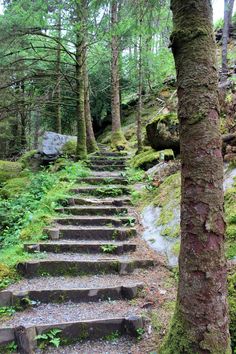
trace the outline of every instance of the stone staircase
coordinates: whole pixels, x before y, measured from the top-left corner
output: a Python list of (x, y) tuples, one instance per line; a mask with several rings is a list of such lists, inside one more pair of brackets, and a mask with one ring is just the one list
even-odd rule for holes
[(35, 337), (46, 333), (55, 328), (60, 330), (61, 344), (68, 344), (78, 341), (102, 338), (116, 332), (122, 335), (137, 336), (140, 329), (144, 327), (144, 320), (140, 313), (140, 309), (135, 308), (128, 300), (134, 299), (142, 288), (143, 284), (135, 280), (135, 276), (126, 280), (126, 275), (131, 274), (138, 268), (152, 267), (155, 262), (151, 259), (142, 259), (137, 252), (137, 246), (135, 240), (137, 233), (134, 216), (130, 211), (129, 187), (124, 175), (127, 158), (125, 154), (109, 152), (102, 147), (100, 151), (96, 153), (90, 158), (89, 165), (92, 172), (89, 177), (78, 180), (78, 185), (71, 190), (73, 196), (68, 200), (68, 205), (57, 210), (58, 214), (47, 231), (50, 240), (36, 244), (25, 244), (25, 250), (30, 253), (35, 253), (34, 259), (18, 265), (18, 270), (24, 279), (0, 293), (0, 306), (20, 306), (24, 309), (0, 324), (0, 345), (6, 345), (14, 341), (18, 344), (19, 352), (24, 354), (33, 353), (38, 343)]

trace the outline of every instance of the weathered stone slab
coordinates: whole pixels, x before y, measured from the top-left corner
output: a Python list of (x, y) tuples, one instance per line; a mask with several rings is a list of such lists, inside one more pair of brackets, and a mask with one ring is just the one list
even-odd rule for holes
[(65, 135), (59, 134), (52, 132), (46, 131), (48, 132), (45, 132), (41, 139), (38, 150), (42, 154), (50, 156), (56, 156), (60, 154), (65, 143), (72, 140), (76, 141), (76, 137), (74, 136)]

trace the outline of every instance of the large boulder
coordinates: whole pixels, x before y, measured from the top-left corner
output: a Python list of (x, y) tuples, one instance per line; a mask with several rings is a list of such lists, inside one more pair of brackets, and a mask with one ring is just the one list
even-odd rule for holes
[(77, 138), (74, 136), (64, 135), (52, 132), (45, 132), (41, 139), (38, 150), (42, 155), (51, 156), (58, 156), (62, 153), (63, 147), (68, 141), (76, 141)]
[(147, 137), (148, 141), (152, 148), (158, 151), (160, 150), (171, 149), (175, 152), (175, 156), (179, 154), (180, 150), (179, 129), (179, 124), (176, 113), (169, 113), (167, 114), (163, 114), (156, 117), (150, 122), (147, 124), (146, 129)]

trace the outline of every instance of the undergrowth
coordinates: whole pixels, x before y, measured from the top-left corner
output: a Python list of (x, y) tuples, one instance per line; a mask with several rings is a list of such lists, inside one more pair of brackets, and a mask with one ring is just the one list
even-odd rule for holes
[[(0, 248), (1, 246), (0, 257), (1, 261), (0, 266), (0, 288), (4, 288), (17, 277), (15, 267), (20, 262), (26, 260), (31, 256), (24, 251), (23, 247), (24, 241), (37, 241), (45, 237), (43, 231), (55, 214), (55, 209), (60, 206), (60, 203), (68, 197), (69, 190), (78, 177), (84, 177), (89, 174), (89, 170), (80, 163), (73, 163), (66, 161), (64, 167), (59, 171), (55, 172), (55, 166), (43, 171), (37, 173), (27, 172), (27, 182), (24, 189), (20, 181), (21, 187), (17, 194), (12, 193), (2, 194), (0, 189)], [(4, 184), (2, 189), (4, 190)]]

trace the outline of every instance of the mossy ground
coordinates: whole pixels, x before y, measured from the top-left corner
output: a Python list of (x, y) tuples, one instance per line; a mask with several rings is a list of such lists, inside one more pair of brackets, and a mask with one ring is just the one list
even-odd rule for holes
[(57, 170), (55, 165), (46, 170), (37, 173), (27, 172), (27, 177), (10, 179), (0, 188), (0, 221), (1, 225), (0, 232), (0, 240), (1, 246), (0, 257), (1, 261), (0, 266), (0, 288), (4, 288), (17, 277), (16, 270), (16, 266), (19, 262), (23, 262), (31, 256), (28, 253), (24, 252), (23, 245), (25, 241), (35, 242), (46, 237), (43, 231), (46, 226), (50, 223), (52, 217), (56, 215), (55, 209), (60, 206), (60, 202), (65, 200), (69, 195), (69, 190), (75, 182), (78, 177), (85, 177), (89, 175), (89, 170), (81, 163), (74, 163), (64, 160), (64, 168)]
[(23, 168), (22, 164), (19, 162), (13, 162), (0, 160), (0, 185), (5, 182), (9, 179), (18, 177), (21, 172)]

